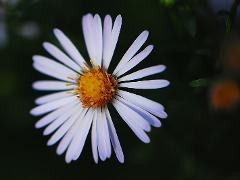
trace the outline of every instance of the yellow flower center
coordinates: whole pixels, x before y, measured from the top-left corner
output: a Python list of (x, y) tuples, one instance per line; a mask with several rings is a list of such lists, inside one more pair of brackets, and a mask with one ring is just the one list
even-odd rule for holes
[(80, 76), (78, 80), (78, 84), (79, 84), (76, 92), (79, 96), (80, 99), (82, 103), (84, 108), (95, 107), (93, 108), (105, 106), (106, 104), (110, 102), (116, 93), (117, 87), (117, 81), (115, 77), (109, 74), (104, 70), (99, 67), (95, 67), (86, 71), (85, 70), (84, 75)]

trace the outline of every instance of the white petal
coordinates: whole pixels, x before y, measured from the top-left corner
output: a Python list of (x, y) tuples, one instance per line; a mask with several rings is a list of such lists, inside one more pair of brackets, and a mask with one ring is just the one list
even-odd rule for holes
[(73, 91), (62, 91), (64, 92), (59, 92), (46, 95), (40, 97), (35, 100), (35, 103), (39, 105), (42, 104), (43, 104), (56, 100), (67, 97), (71, 96), (75, 96), (71, 93)]
[(116, 155), (119, 161), (119, 162), (123, 163), (124, 161), (124, 156), (119, 140), (111, 117), (108, 109), (106, 109), (107, 120), (109, 131), (109, 133), (112, 145)]
[(159, 119), (150, 113), (140, 107), (135, 105), (129, 101), (127, 100), (129, 99), (125, 99), (119, 96), (118, 96), (119, 98), (123, 103), (127, 105), (136, 112), (140, 115), (153, 126), (156, 127), (160, 127), (161, 125), (161, 123)]
[(65, 97), (67, 98), (63, 98), (59, 100), (53, 101), (49, 103), (44, 104), (36, 107), (31, 110), (30, 113), (35, 116), (41, 115), (47, 113), (56, 109), (60, 107), (69, 103), (74, 103), (75, 101), (79, 101), (77, 97)]
[(82, 25), (83, 33), (85, 41), (85, 43), (87, 47), (88, 53), (91, 60), (94, 60), (96, 52), (95, 54), (95, 43), (93, 38), (94, 38), (93, 22), (93, 18), (92, 14), (88, 14), (84, 16), (83, 15), (82, 21)]
[(157, 65), (155, 66), (154, 66), (143, 69), (140, 70), (127, 75), (122, 77), (119, 80), (118, 78), (118, 82), (126, 81), (130, 81), (143, 78), (144, 77), (145, 77), (155, 74), (163, 72), (166, 68), (166, 66), (162, 65)]
[(70, 109), (76, 104), (74, 103), (70, 102), (72, 103), (67, 104), (56, 110), (43, 117), (39, 120), (37, 122), (35, 125), (36, 128), (41, 128), (47, 125), (63, 114), (69, 110)]
[(103, 41), (103, 67), (107, 70), (110, 64), (114, 51), (116, 47), (117, 41), (118, 43), (118, 39), (120, 32), (122, 23), (122, 19), (121, 15), (119, 15), (117, 16), (112, 29), (112, 20), (110, 16), (108, 14), (105, 18), (104, 22)]
[[(86, 136), (84, 139), (86, 140), (87, 134), (89, 133), (93, 118), (95, 114), (95, 112), (93, 109), (89, 117), (88, 118), (90, 118), (90, 122), (86, 122), (88, 123), (87, 127), (88, 131), (86, 132), (84, 136)], [(83, 146), (80, 145), (76, 151), (72, 159), (73, 160), (77, 160), (81, 154)], [(89, 119), (86, 120), (88, 121)]]
[(115, 20), (112, 31), (112, 40), (111, 47), (112, 53), (110, 54), (113, 54), (117, 43), (118, 41), (119, 36), (122, 24), (122, 19), (121, 15), (118, 15)]
[(143, 81), (129, 82), (126, 82), (119, 84), (119, 87), (133, 88), (136, 89), (154, 89), (163, 88), (169, 85), (169, 81), (165, 80), (147, 80)]
[(96, 121), (97, 121), (97, 137), (98, 151), (100, 159), (103, 161), (107, 158), (107, 154), (105, 145), (104, 140), (103, 134), (102, 131), (104, 131), (103, 122), (103, 116), (101, 110), (102, 109), (97, 109), (97, 117), (98, 117)]
[(73, 107), (66, 112), (60, 116), (50, 124), (46, 127), (43, 133), (43, 135), (48, 135), (55, 131), (58, 128), (64, 123), (76, 115), (77, 112), (78, 114), (79, 108), (79, 104), (77, 105), (74, 107)]
[(58, 60), (69, 67), (77, 72), (80, 72), (81, 68), (79, 65), (78, 65), (71, 59), (59, 49), (55, 46), (52, 44), (48, 42), (44, 42), (46, 43), (43, 43), (43, 47), (47, 50), (47, 52), (57, 59)]
[(32, 84), (34, 85), (32, 85), (34, 89), (39, 90), (45, 90), (49, 91), (52, 90), (50, 91), (54, 90), (52, 91), (61, 90), (65, 90), (74, 89), (75, 85), (72, 85), (65, 82), (59, 81), (43, 80), (39, 81), (37, 81)]
[(133, 124), (137, 126), (138, 126), (144, 130), (148, 132), (151, 130), (151, 126), (149, 124), (145, 119), (132, 109), (123, 102), (119, 96), (116, 97), (116, 98), (119, 104), (121, 104), (121, 106), (124, 110), (126, 118), (128, 118), (132, 123)]
[(100, 118), (97, 121), (97, 126), (98, 144), (98, 149), (99, 155), (102, 161), (104, 161), (106, 158), (110, 157), (111, 153), (111, 147), (109, 135), (107, 124), (106, 117), (106, 115), (103, 109), (102, 113), (100, 110), (98, 111), (100, 111), (98, 117)]
[(149, 55), (153, 49), (153, 47), (154, 46), (150, 45), (148, 46), (142, 51), (136, 55), (127, 63), (118, 71), (119, 72), (115, 74), (118, 76), (120, 76), (124, 74), (130, 70), (137, 65)]
[(67, 77), (69, 76), (64, 75), (61, 73), (59, 73), (52, 69), (48, 67), (41, 65), (37, 63), (33, 63), (33, 65), (34, 69), (35, 69), (41, 73), (57, 79), (69, 82), (72, 82), (70, 81), (75, 82)]
[(115, 69), (113, 73), (114, 74), (116, 74), (131, 58), (132, 60), (132, 58), (142, 46), (145, 42), (146, 41), (149, 34), (149, 32), (147, 31), (143, 31), (137, 38), (130, 47), (124, 55)]
[(48, 146), (51, 145), (55, 144), (56, 142), (60, 140), (77, 120), (82, 112), (82, 109), (79, 108), (75, 111), (73, 111), (71, 117), (66, 121), (61, 126), (52, 136), (49, 140), (47, 144)]
[(107, 68), (109, 65), (111, 60), (110, 56), (111, 52), (110, 48), (112, 41), (112, 20), (111, 16), (107, 15), (107, 17), (106, 15), (104, 19), (103, 32), (103, 65), (104, 69), (108, 70), (107, 69)]
[(95, 51), (95, 57), (96, 58), (92, 59), (94, 63), (95, 63), (101, 67), (102, 65), (102, 52), (103, 52), (102, 48), (103, 44), (103, 40), (102, 25), (100, 17), (97, 13), (94, 17), (93, 24), (94, 37)]
[(69, 163), (73, 160), (77, 159), (80, 155), (82, 151), (88, 133), (93, 119), (93, 114), (94, 114), (92, 109), (89, 109), (86, 115), (83, 120), (81, 126), (80, 124), (79, 129), (77, 133), (72, 140), (66, 153), (65, 160), (68, 164)]
[[(74, 79), (78, 78), (78, 74), (72, 70), (65, 66), (53, 60), (43, 56), (38, 55), (34, 55), (36, 56), (33, 56), (33, 60), (35, 64), (38, 64), (47, 68), (55, 72), (59, 75), (59, 74), (64, 77), (67, 81), (76, 82), (72, 79)], [(69, 78), (73, 78), (71, 79)]]
[(97, 145), (98, 147), (97, 138), (97, 129), (96, 122), (97, 124), (96, 120), (97, 122), (97, 117), (96, 112), (93, 119), (93, 121), (91, 134), (91, 138), (92, 150), (93, 156), (95, 163), (98, 163), (98, 154)]
[(57, 154), (59, 155), (63, 154), (68, 147), (72, 140), (78, 132), (79, 130), (79, 126), (82, 122), (83, 119), (86, 114), (87, 110), (85, 107), (82, 112), (78, 118), (63, 138), (60, 142), (57, 148)]
[(127, 112), (125, 106), (117, 100), (113, 102), (113, 105), (118, 112), (122, 118), (128, 125), (133, 131), (138, 138), (145, 143), (149, 143), (150, 141), (149, 137), (147, 135), (141, 127), (140, 129), (140, 126), (136, 123), (134, 123), (132, 117), (131, 119), (131, 114), (127, 114), (129, 113)]
[(54, 29), (54, 33), (60, 43), (64, 49), (72, 59), (76, 61), (81, 67), (85, 67), (85, 63), (86, 63), (84, 59), (75, 46), (72, 42), (62, 31), (58, 29)]
[(139, 95), (132, 93), (126, 91), (118, 90), (118, 95), (119, 95), (125, 99), (126, 99), (132, 103), (151, 113), (156, 116), (162, 118), (167, 118), (167, 115), (165, 111), (164, 112), (164, 107), (160, 104), (156, 102)]

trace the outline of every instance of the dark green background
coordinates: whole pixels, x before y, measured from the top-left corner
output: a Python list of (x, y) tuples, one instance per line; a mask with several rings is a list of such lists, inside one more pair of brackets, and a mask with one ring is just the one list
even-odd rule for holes
[[(15, 5), (5, 1), (0, 3), (2, 12), (0, 21), (5, 21), (8, 40), (0, 49), (0, 61), (1, 131), (0, 179), (37, 179), (41, 180), (54, 179), (151, 179), (174, 180), (240, 180), (240, 153), (239, 108), (228, 111), (214, 111), (209, 104), (209, 93), (211, 85), (216, 81), (226, 76), (220, 62), (221, 49), (226, 36), (225, 19), (210, 7), (208, 1), (200, 0), (172, 0), (172, 5), (160, 0), (84, 0), (21, 0)], [(150, 134), (151, 144), (144, 144), (137, 139), (116, 113), (113, 117), (125, 156), (125, 164), (119, 164), (113, 154), (111, 159), (96, 165), (93, 160), (89, 138), (79, 160), (70, 164), (65, 164), (63, 156), (59, 157), (55, 153), (55, 147), (46, 147), (47, 137), (42, 137), (42, 130), (35, 130), (34, 125), (38, 118), (29, 116), (29, 110), (34, 107), (34, 99), (43, 94), (32, 90), (31, 85), (34, 80), (49, 78), (34, 71), (32, 67), (32, 55), (37, 54), (47, 55), (42, 46), (42, 42), (49, 41), (58, 44), (51, 29), (57, 27), (64, 31), (74, 42), (86, 58), (87, 55), (81, 29), (81, 16), (88, 12), (99, 13), (102, 18), (108, 13), (114, 17), (121, 13), (123, 19), (123, 26), (111, 68), (116, 64), (135, 38), (145, 29), (150, 30), (150, 37), (146, 44), (155, 44), (155, 49), (148, 59), (138, 66), (135, 70), (152, 65), (161, 64), (167, 65), (167, 70), (163, 73), (154, 77), (167, 79), (172, 83), (169, 87), (158, 90), (135, 91), (162, 103), (169, 115), (168, 119), (162, 121), (164, 125), (158, 129), (154, 128)], [(35, 23), (38, 31), (31, 36), (22, 35), (19, 31), (23, 25), (29, 22)], [(205, 82), (193, 87), (191, 81), (202, 78)]]

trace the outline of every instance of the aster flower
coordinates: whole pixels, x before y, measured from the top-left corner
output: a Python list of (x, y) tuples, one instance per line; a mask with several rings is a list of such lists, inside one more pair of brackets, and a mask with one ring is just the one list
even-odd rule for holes
[(65, 161), (68, 163), (79, 158), (86, 140), (88, 134), (91, 130), (92, 153), (95, 161), (97, 164), (99, 156), (102, 162), (111, 156), (112, 146), (118, 159), (122, 164), (124, 161), (124, 156), (108, 107), (109, 103), (113, 106), (139, 139), (145, 143), (149, 143), (150, 139), (146, 133), (151, 130), (151, 126), (160, 127), (161, 124), (158, 118), (166, 118), (167, 116), (162, 105), (139, 95), (127, 91), (124, 89), (154, 89), (166, 87), (170, 83), (166, 80), (138, 80), (140, 79), (164, 71), (165, 65), (158, 65), (146, 68), (129, 74), (128, 72), (146, 58), (154, 47), (150, 45), (138, 52), (148, 38), (148, 31), (143, 31), (132, 44), (117, 65), (113, 73), (109, 73), (108, 70), (118, 39), (122, 23), (122, 19), (119, 14), (113, 23), (112, 18), (108, 15), (104, 18), (103, 26), (99, 15), (86, 14), (82, 20), (82, 25), (84, 37), (91, 64), (88, 64), (67, 36), (63, 32), (58, 29), (54, 29), (54, 34), (65, 52), (62, 51), (53, 44), (46, 42), (43, 45), (47, 52), (57, 61), (43, 56), (37, 55), (33, 56), (33, 67), (38, 71), (59, 80), (42, 80), (33, 83), (33, 88), (37, 90), (46, 91), (60, 91), (35, 99), (38, 106), (31, 110), (31, 114), (35, 116), (45, 115), (35, 124), (37, 128), (46, 127), (43, 133), (45, 135), (53, 134), (47, 144), (52, 145), (59, 142), (56, 153), (60, 155), (66, 152)]

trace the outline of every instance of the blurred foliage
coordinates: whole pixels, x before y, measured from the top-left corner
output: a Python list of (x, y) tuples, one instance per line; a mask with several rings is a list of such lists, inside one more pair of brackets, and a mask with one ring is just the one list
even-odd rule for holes
[[(238, 1), (212, 0), (126, 0), (117, 1), (101, 0), (0, 0), (0, 79), (1, 83), (0, 94), (2, 105), (1, 110), (2, 114), (1, 119), (2, 147), (1, 168), (0, 179), (97, 179), (142, 179), (187, 180), (193, 179), (198, 180), (240, 180), (239, 162), (240, 158), (239, 103), (230, 109), (214, 109), (211, 105), (211, 92), (216, 82), (221, 82), (225, 79), (229, 79), (239, 87), (240, 78), (239, 69), (231, 68), (232, 60), (237, 65), (240, 61), (240, 56), (236, 47), (239, 47), (239, 22)], [(116, 51), (110, 69), (116, 64), (132, 42), (140, 32), (146, 29), (150, 30), (150, 37), (148, 43), (154, 44), (155, 49), (149, 58), (137, 67), (136, 69), (158, 64), (165, 64), (167, 68), (166, 72), (152, 77), (170, 80), (171, 84), (168, 88), (158, 90), (134, 91), (164, 104), (169, 115), (168, 119), (162, 122), (163, 126), (159, 129), (153, 129), (151, 133), (151, 144), (145, 145), (138, 140), (115, 112), (113, 117), (125, 155), (126, 161), (124, 165), (119, 164), (114, 157), (106, 162), (95, 165), (92, 159), (89, 139), (80, 160), (67, 166), (63, 157), (58, 157), (55, 153), (55, 147), (51, 148), (45, 146), (48, 137), (41, 137), (42, 130), (34, 130), (34, 123), (38, 120), (29, 115), (29, 111), (34, 105), (34, 98), (45, 93), (34, 92), (31, 88), (32, 81), (47, 78), (33, 70), (31, 57), (35, 54), (47, 55), (42, 46), (42, 42), (49, 41), (58, 44), (52, 33), (52, 28), (57, 27), (63, 30), (77, 46), (85, 57), (87, 56), (81, 30), (81, 16), (88, 12), (99, 13), (103, 18), (105, 14), (110, 14), (115, 17), (118, 13), (123, 15), (123, 25)], [(232, 8), (219, 7), (223, 1)]]
[(163, 6), (168, 7), (172, 7), (175, 3), (177, 1), (173, 0), (160, 0), (160, 2)]

